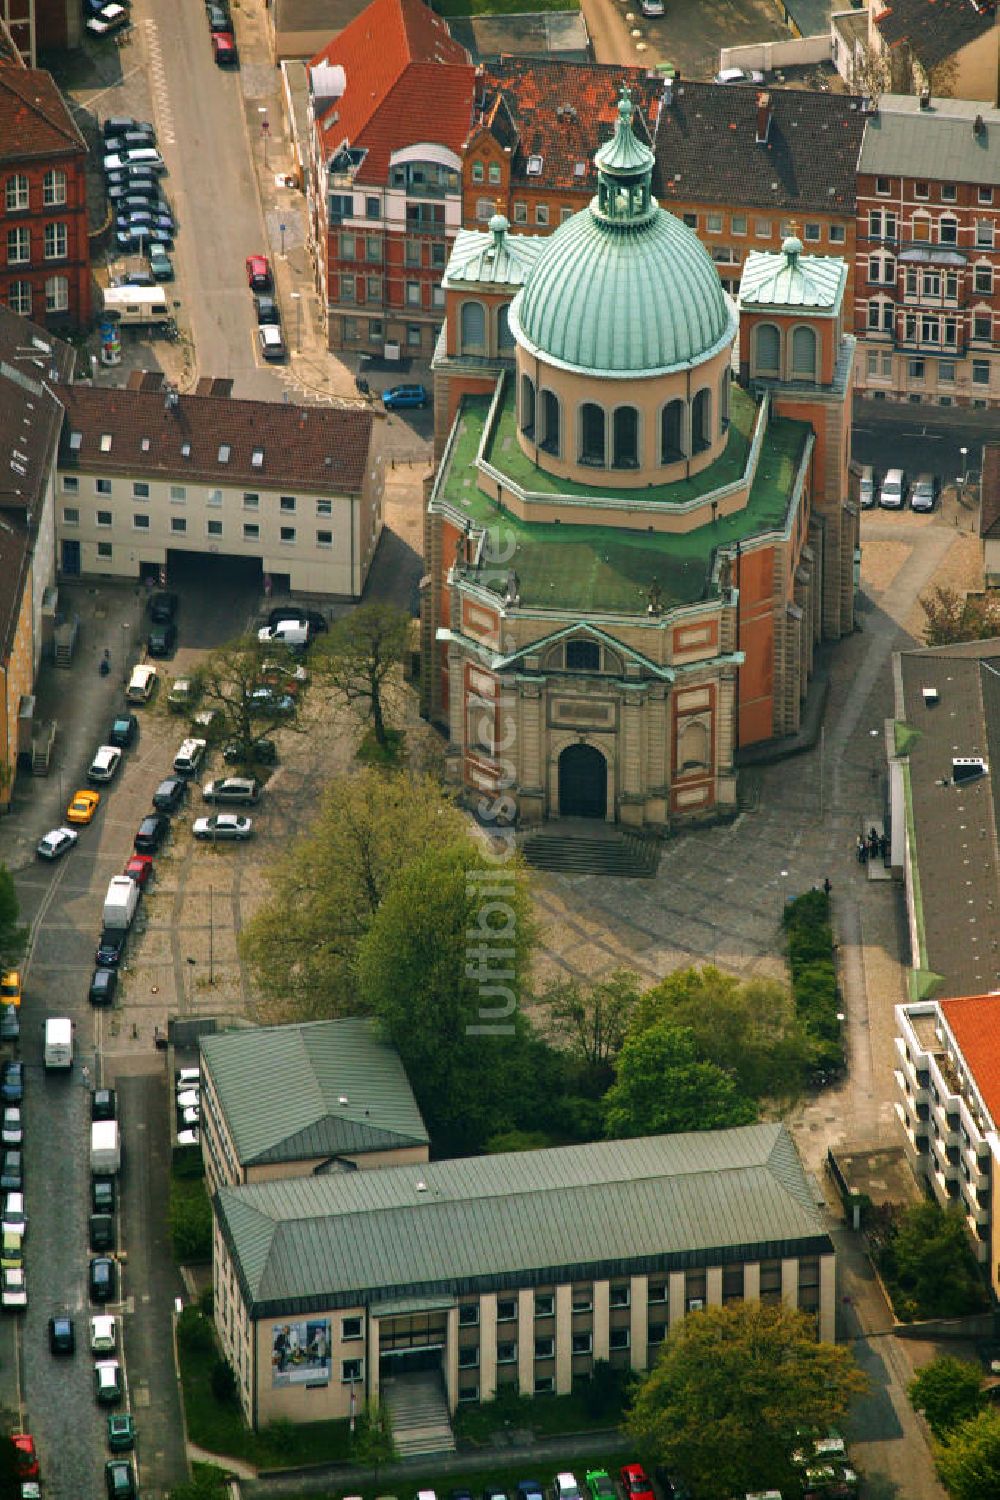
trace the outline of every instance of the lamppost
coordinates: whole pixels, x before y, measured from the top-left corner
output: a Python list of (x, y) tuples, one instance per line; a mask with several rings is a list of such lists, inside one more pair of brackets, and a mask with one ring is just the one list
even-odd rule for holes
[(128, 621), (122, 621), (121, 625), (122, 641), (122, 679), (123, 685), (126, 685), (128, 680), (128, 638), (130, 627)]
[(296, 316), (296, 331), (295, 352), (299, 353), (301, 349), (301, 314), (302, 294), (297, 291), (292, 291), (290, 295), (295, 304)]
[(872, 743), (872, 750), (871, 779), (873, 782), (877, 781), (879, 773), (878, 762), (878, 742), (880, 731), (876, 728), (870, 728), (869, 733)]
[(258, 106), (258, 113), (262, 116), (261, 123), (261, 131), (263, 143), (263, 164), (266, 172), (267, 167), (267, 150), (269, 131), (269, 122), (267, 108), (266, 106)]
[(960, 446), (961, 466), (962, 473), (958, 476), (956, 485), (957, 495), (957, 499), (960, 504), (964, 502), (964, 489), (967, 472), (967, 464), (968, 446)]

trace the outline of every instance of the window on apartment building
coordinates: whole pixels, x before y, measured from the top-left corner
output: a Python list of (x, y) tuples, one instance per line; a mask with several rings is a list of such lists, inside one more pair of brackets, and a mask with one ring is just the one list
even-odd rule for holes
[(798, 236), (798, 228), (792, 220), (782, 220), (779, 224), (779, 233), (781, 241), (793, 235)]
[(46, 279), (45, 286), (46, 311), (50, 313), (56, 313), (68, 310), (69, 304), (69, 282), (66, 276), (53, 276)]
[(958, 272), (950, 271), (945, 273), (943, 281), (943, 292), (946, 300), (957, 300), (958, 294)]
[(220, 508), (223, 502), (223, 492), (219, 487), (208, 490), (206, 497), (206, 505), (213, 508)]
[(44, 225), (44, 256), (46, 260), (61, 259), (66, 258), (68, 245), (68, 236), (67, 227), (64, 222), (58, 221)]
[(134, 529), (147, 530), (150, 528), (150, 519), (149, 514), (137, 513), (132, 516), (132, 524)]
[(101, 528), (110, 528), (112, 525), (112, 513), (108, 511), (98, 510), (96, 513), (96, 525)]
[(341, 233), (339, 237), (339, 255), (340, 259), (348, 261), (354, 261), (356, 257), (356, 239), (355, 234)]
[(977, 340), (989, 340), (992, 336), (992, 315), (988, 312), (974, 312), (973, 317), (973, 338)]
[(370, 342), (378, 342), (382, 340), (384, 336), (382, 320), (370, 320), (368, 324), (368, 338)]
[(186, 487), (178, 485), (170, 485), (170, 499), (171, 503), (186, 503)]
[(611, 1351), (628, 1349), (630, 1345), (630, 1329), (627, 1327), (613, 1328), (609, 1331), (609, 1348)]
[(100, 541), (97, 544), (97, 555), (99, 559), (112, 559), (112, 543)]
[(99, 478), (95, 482), (95, 489), (97, 494), (110, 496), (112, 493), (112, 480), (104, 479)]
[(361, 1381), (363, 1377), (364, 1363), (363, 1358), (358, 1357), (341, 1360), (341, 1383), (350, 1384)]
[(501, 168), (499, 163), (490, 163), (488, 170), (488, 179), (491, 185), (498, 185), (501, 181)]
[(291, 526), (281, 526), (279, 532), (279, 538), (281, 543), (286, 544), (294, 544), (296, 540), (296, 529)]
[(244, 509), (256, 511), (259, 510), (260, 497), (258, 493), (250, 492), (243, 492), (242, 503)]
[(724, 222), (722, 214), (717, 212), (709, 212), (706, 216), (706, 229), (708, 233), (722, 233)]
[(534, 1301), (534, 1312), (536, 1319), (546, 1318), (554, 1315), (554, 1294), (536, 1293)]
[(925, 200), (929, 198), (929, 184), (925, 181), (915, 181), (913, 187), (914, 197), (919, 200)]
[(925, 271), (922, 278), (923, 290), (923, 294), (925, 298), (936, 298), (940, 297), (941, 291), (941, 279), (939, 271)]
[(12, 212), (26, 210), (29, 206), (29, 178), (22, 174), (14, 174), (6, 179), (5, 201), (7, 211)]
[(177, 534), (182, 534), (186, 533), (187, 527), (187, 520), (185, 517), (171, 516), (171, 532)]
[(223, 536), (223, 525), (222, 521), (209, 519), (206, 528), (208, 536)]
[(593, 1304), (592, 1292), (589, 1288), (575, 1289), (572, 1295), (572, 1313), (577, 1314), (591, 1313)]
[(804, 238), (806, 242), (814, 243), (820, 241), (822, 232), (822, 228), (821, 224), (812, 222), (807, 222), (804, 227)]
[(406, 302), (408, 306), (414, 307), (418, 307), (422, 306), (421, 285), (418, 281), (411, 281), (406, 283)]
[(78, 508), (72, 507), (63, 507), (63, 522), (67, 525), (79, 525), (80, 513)]
[(515, 201), (513, 208), (513, 214), (514, 222), (518, 224), (527, 224), (528, 220), (528, 203), (521, 201)]
[(981, 219), (976, 221), (976, 230), (975, 243), (978, 248), (993, 248), (995, 228), (993, 221)]
[(499, 1299), (497, 1303), (497, 1321), (502, 1322), (515, 1321), (517, 1317), (517, 1304), (516, 1299)]
[(7, 264), (20, 264), (27, 263), (30, 259), (30, 234), (27, 226), (18, 226), (7, 231)]
[(422, 342), (422, 329), (420, 324), (407, 324), (407, 346), (420, 348)]
[(949, 348), (953, 348), (957, 346), (958, 338), (958, 319), (953, 316), (946, 316), (943, 321), (943, 345)]
[(993, 287), (993, 272), (991, 264), (977, 264), (974, 269), (974, 289), (977, 294), (992, 295)]
[(772, 232), (772, 221), (768, 219), (756, 218), (754, 222), (754, 231), (755, 237), (766, 239), (770, 239)]
[(482, 197), (476, 200), (476, 218), (478, 223), (488, 223), (496, 210), (494, 200), (487, 197)]
[(242, 531), (243, 539), (247, 541), (255, 541), (259, 539), (260, 533), (260, 528), (258, 523), (252, 523), (244, 522), (242, 526)]
[(650, 1305), (667, 1303), (668, 1297), (668, 1292), (667, 1283), (665, 1280), (656, 1282), (650, 1281), (647, 1292), (647, 1301)]
[(545, 227), (549, 225), (549, 206), (545, 204), (536, 204), (535, 209), (535, 222), (537, 226)]
[(575, 1355), (586, 1355), (591, 1353), (593, 1344), (592, 1335), (589, 1331), (572, 1334), (572, 1353)]
[(517, 1355), (517, 1346), (515, 1341), (504, 1341), (497, 1344), (497, 1364), (512, 1364), (516, 1363)]
[(955, 184), (945, 183), (940, 184), (940, 191), (941, 201), (953, 203), (957, 201), (957, 189)]
[(892, 377), (893, 369), (893, 356), (891, 352), (882, 352), (882, 377), (888, 379)]
[(958, 240), (958, 222), (953, 216), (944, 216), (939, 220), (938, 233), (939, 243), (946, 245), (956, 245)]
[(891, 190), (891, 183), (889, 177), (879, 176), (876, 177), (875, 190), (877, 195), (882, 196), (886, 196), (890, 194)]
[(630, 1304), (630, 1287), (628, 1282), (611, 1284), (609, 1295), (609, 1303), (612, 1308), (627, 1308)]
[(414, 240), (407, 240), (405, 244), (405, 262), (406, 266), (419, 268), (422, 264), (421, 242)]
[(359, 1316), (351, 1316), (342, 1318), (341, 1325), (341, 1341), (349, 1341), (363, 1338), (363, 1319)]
[(366, 196), (365, 203), (365, 217), (370, 220), (377, 220), (381, 218), (380, 205), (380, 200), (378, 196)]
[(866, 366), (867, 364), (867, 374), (869, 378), (877, 377), (878, 373), (879, 359), (879, 355), (877, 351), (869, 350), (867, 353)]
[(828, 233), (831, 244), (841, 244), (845, 243), (846, 235), (845, 225), (831, 224), (828, 227)]
[(972, 365), (972, 381), (973, 385), (986, 386), (990, 385), (990, 361), (986, 360), (973, 360)]
[(954, 362), (950, 361), (940, 361), (938, 365), (938, 382), (951, 384), (955, 382), (956, 367)]
[(11, 284), (8, 295), (8, 305), (13, 312), (26, 316), (31, 313), (32, 301), (32, 292), (31, 283), (26, 281), (16, 281)]
[(925, 377), (926, 369), (925, 361), (921, 358), (915, 358), (908, 361), (909, 378), (913, 381), (923, 381)]
[(534, 1345), (534, 1356), (536, 1360), (552, 1358), (554, 1354), (554, 1338), (550, 1336), (544, 1336), (535, 1338)]
[(342, 275), (339, 277), (340, 283), (340, 300), (342, 304), (353, 305), (356, 301), (356, 285), (354, 276)]
[(333, 536), (331, 530), (317, 530), (316, 537), (316, 544), (320, 547), (332, 547), (333, 543)]
[(66, 475), (62, 479), (62, 488), (65, 494), (79, 494), (79, 477)]
[(447, 262), (447, 244), (439, 242), (433, 242), (430, 248), (430, 259), (432, 268), (443, 269)]
[(149, 484), (146, 482), (134, 481), (132, 487), (132, 495), (134, 499), (149, 499)]
[(479, 1306), (478, 1302), (470, 1302), (459, 1304), (459, 1327), (465, 1327), (474, 1326), (478, 1324), (479, 1320)]
[(571, 207), (561, 206), (559, 210), (559, 223), (562, 224), (567, 222), (574, 214), (577, 211)]
[(731, 217), (731, 230), (733, 234), (742, 236), (746, 234), (748, 221), (746, 214), (733, 214)]
[(67, 200), (67, 175), (62, 169), (50, 169), (43, 175), (43, 205), (49, 207), (65, 204)]
[(458, 1368), (463, 1369), (478, 1368), (479, 1364), (479, 1345), (469, 1345), (467, 1346), (460, 1346), (458, 1352)]
[(686, 227), (696, 230), (698, 226), (698, 221), (697, 214), (693, 213), (686, 213), (681, 216)]
[(316, 512), (317, 516), (332, 516), (333, 500), (320, 498), (316, 502)]
[(382, 242), (378, 237), (372, 236), (368, 236), (365, 240), (365, 258), (368, 262), (378, 264), (382, 263)]
[(534, 1383), (534, 1394), (545, 1394), (552, 1393), (555, 1388), (554, 1377), (550, 1375), (536, 1377)]
[(977, 201), (980, 206), (987, 206), (993, 204), (993, 188), (989, 186), (980, 186), (978, 189)]
[(479, 184), (484, 182), (485, 176), (484, 163), (480, 161), (474, 161), (472, 164), (471, 174), (473, 183)]

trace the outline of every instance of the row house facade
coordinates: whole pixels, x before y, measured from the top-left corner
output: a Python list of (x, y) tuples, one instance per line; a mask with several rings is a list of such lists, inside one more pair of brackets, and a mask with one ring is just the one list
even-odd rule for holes
[(508, 57), (479, 67), (476, 73), (475, 120), (464, 155), (462, 178), (462, 227), (484, 229), (499, 207), (517, 234), (549, 234), (589, 202), (596, 188), (592, 146), (614, 133), (613, 89), (628, 85), (635, 105), (634, 132), (656, 155), (653, 188), (660, 203), (697, 233), (713, 259), (725, 290), (736, 296), (747, 257), (754, 251), (779, 251), (786, 237), (799, 236), (809, 254), (845, 257), (849, 270), (847, 297), (852, 300), (855, 230), (855, 171), (866, 120), (858, 97), (819, 92), (738, 88), (663, 77), (647, 69)]
[(0, 68), (0, 299), (11, 311), (56, 330), (87, 326), (91, 315), (91, 279), (86, 196), (87, 145), (50, 73), (7, 65)]
[(330, 349), (429, 359), (444, 319), (441, 280), (461, 217), (461, 153), (471, 119), (473, 70), (464, 49), (451, 39), (447, 25), (420, 0), (375, 0), (308, 64), (310, 154), (307, 181), (309, 231), (316, 281), (326, 313)]
[(858, 217), (855, 280), (855, 329), (860, 345), (856, 382), (868, 398), (985, 408), (1000, 404), (1000, 112), (970, 101), (886, 96), (868, 120), (858, 164)]

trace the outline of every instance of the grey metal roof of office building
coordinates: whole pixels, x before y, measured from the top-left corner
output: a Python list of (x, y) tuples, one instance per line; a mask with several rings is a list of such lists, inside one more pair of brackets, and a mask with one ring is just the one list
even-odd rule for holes
[(858, 163), (858, 173), (917, 178), (922, 180), (989, 185), (1000, 184), (1000, 111), (981, 102), (946, 98), (932, 99), (928, 108), (921, 108), (918, 96), (883, 95), (877, 113), (867, 117)]
[[(1000, 903), (1000, 864), (994, 779), (1000, 762), (1000, 640), (994, 639), (901, 653), (898, 666), (901, 701), (896, 708), (910, 733), (907, 745), (912, 833), (913, 887), (924, 953), (914, 957), (923, 995), (980, 994), (1000, 988), (1000, 953), (996, 949)], [(983, 757), (990, 773), (962, 784), (952, 784), (952, 762), (955, 757)], [(937, 689), (937, 702), (924, 701), (923, 689)]]
[(437, 1295), (616, 1275), (829, 1250), (829, 1239), (790, 1136), (782, 1125), (760, 1125), (736, 1129), (644, 1138), (221, 1188), (215, 1197), (216, 1210), (249, 1311), (256, 1317)]
[(348, 1018), (312, 1023), (236, 1030), (201, 1038), (202, 1056), (242, 1164), (254, 1165), (422, 1145), (430, 1140), (396, 1049), (379, 1039), (369, 1019)]

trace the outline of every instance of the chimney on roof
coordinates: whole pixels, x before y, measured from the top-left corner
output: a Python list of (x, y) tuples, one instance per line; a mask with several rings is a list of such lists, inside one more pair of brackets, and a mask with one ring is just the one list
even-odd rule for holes
[(976, 115), (973, 125), (973, 133), (975, 137), (983, 136), (985, 130), (985, 124), (981, 114)]
[(758, 92), (756, 99), (756, 143), (763, 144), (768, 141), (772, 117), (770, 93), (765, 90)]
[(921, 91), (919, 98), (919, 106), (921, 110), (929, 110), (931, 103), (931, 93), (929, 87), (925, 87)]

